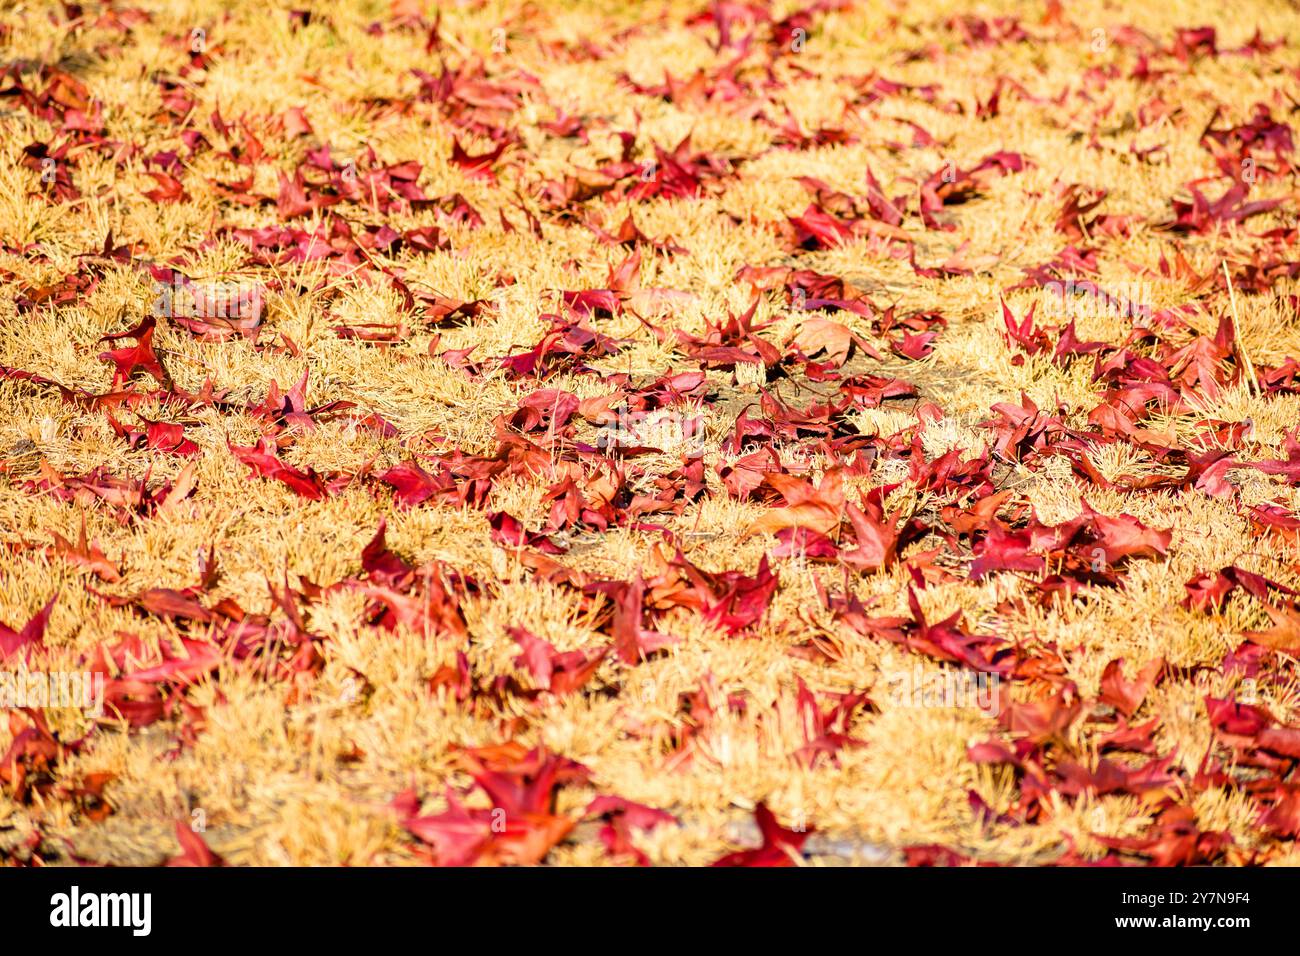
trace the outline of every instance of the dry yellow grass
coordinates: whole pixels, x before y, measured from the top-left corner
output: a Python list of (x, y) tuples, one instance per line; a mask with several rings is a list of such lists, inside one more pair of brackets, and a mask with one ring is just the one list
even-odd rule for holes
[[(50, 87), (53, 70), (84, 85), (54, 101), (53, 115), (15, 95), (0, 99), (0, 620), (18, 630), (55, 596), (42, 651), (0, 670), (82, 671), (90, 654), (138, 637), (126, 673), (180, 651), (182, 639), (216, 642), (223, 661), (176, 690), (175, 710), (146, 726), (50, 707), (43, 712), (67, 750), (31, 786), (0, 778), (0, 860), (155, 864), (178, 854), (176, 820), (201, 822), (203, 840), (231, 864), (392, 865), (428, 858), (391, 803), (413, 788), (426, 816), (442, 812), (447, 789), (492, 805), (471, 787), (462, 750), (517, 741), (585, 764), (591, 778), (558, 788), (554, 814), (578, 820), (597, 794), (665, 809), (680, 823), (631, 836), (655, 865), (707, 863), (753, 841), (752, 810), (764, 801), (787, 827), (817, 829), (802, 862), (902, 863), (906, 847), (940, 845), (970, 859), (1021, 864), (1102, 858), (1100, 837), (1140, 838), (1169, 803), (1190, 808), (1196, 831), (1227, 836), (1214, 862), (1297, 862), (1290, 840), (1262, 825), (1252, 771), (1214, 738), (1204, 700), (1240, 694), (1241, 672), (1224, 672), (1224, 656), (1272, 621), (1259, 601), (1237, 590), (1216, 613), (1183, 608), (1184, 584), (1199, 572), (1235, 566), (1300, 589), (1296, 542), (1258, 533), (1245, 509), (1275, 503), (1294, 517), (1300, 496), (1285, 476), (1233, 469), (1231, 496), (1193, 488), (1125, 491), (1119, 479), (1181, 474), (1136, 441), (1100, 444), (1090, 460), (1114, 488), (1090, 487), (1066, 460), (996, 461), (997, 488), (1049, 525), (1075, 518), (1084, 500), (1171, 532), (1167, 554), (1126, 563), (1120, 585), (1039, 601), (1035, 576), (999, 571), (976, 581), (959, 546), (927, 566), (947, 570), (916, 594), (928, 621), (961, 611), (968, 628), (1060, 661), (1056, 682), (1016, 678), (1002, 688), (1021, 705), (1067, 682), (1094, 707), (1106, 664), (1122, 658), (1129, 677), (1162, 658), (1169, 668), (1131, 723), (1159, 718), (1153, 739), (1176, 781), (1146, 794), (1046, 795), (1031, 819), (1012, 819), (1024, 792), (1009, 766), (971, 761), (968, 749), (1012, 739), (997, 715), (976, 707), (913, 706), (889, 692), (891, 682), (952, 668), (932, 657), (863, 635), (824, 606), (823, 593), (850, 590), (872, 615), (906, 617), (919, 554), (943, 543), (924, 536), (876, 572), (796, 559), (771, 559), (780, 580), (758, 622), (734, 637), (683, 607), (668, 610), (652, 625), (678, 642), (637, 665), (609, 654), (582, 690), (564, 696), (486, 695), (472, 705), (429, 680), (462, 652), (481, 687), (506, 678), (534, 687), (511, 629), (523, 627), (563, 652), (609, 644), (609, 603), (546, 579), (529, 554), (492, 538), (489, 516), (504, 511), (536, 533), (552, 514), (545, 492), (571, 467), (597, 473), (573, 454), (497, 477), (482, 506), (402, 505), (377, 477), (415, 455), (498, 453), (504, 424), (522, 400), (542, 387), (588, 399), (700, 367), (700, 361), (654, 328), (700, 335), (752, 304), (744, 267), (794, 266), (844, 278), (899, 315), (937, 310), (947, 319), (930, 356), (901, 358), (872, 319), (846, 310), (828, 316), (877, 347), (879, 362), (857, 349), (849, 367), (914, 382), (935, 419), (918, 432), (925, 458), (985, 456), (996, 434), (980, 425), (1021, 397), (1087, 431), (1088, 413), (1103, 399), (1090, 359), (1062, 366), (1005, 339), (1002, 293), (1069, 243), (1057, 229), (1062, 187), (1069, 183), (1107, 192), (1099, 213), (1133, 219), (1125, 235), (1087, 235), (1073, 244), (1100, 250), (1102, 287), (1141, 283), (1155, 311), (1199, 303), (1177, 345), (1234, 314), (1239, 350), (1257, 369), (1300, 355), (1295, 277), (1260, 290), (1215, 286), (1225, 261), (1238, 268), (1275, 240), (1294, 257), (1296, 182), (1285, 158), (1262, 150), (1250, 198), (1282, 203), (1204, 235), (1155, 228), (1199, 177), (1220, 175), (1200, 137), (1213, 115), (1219, 128), (1245, 123), (1262, 102), (1288, 124), (1299, 89), (1300, 12), (1285, 3), (848, 3), (815, 13), (797, 53), (767, 46), (772, 25), (737, 14), (736, 37), (758, 31), (728, 97), (707, 3), (438, 3), (440, 57), (480, 79), (456, 117), (425, 95), (413, 70), (438, 76), (439, 56), (427, 50), (434, 5), (345, 2), (6, 4), (0, 12), (1, 94), (21, 83), (33, 96)], [(299, 602), (318, 661), (268, 678), (218, 639), (219, 627), (105, 599), (198, 585), (211, 547), (221, 576), (201, 596), (281, 624), (272, 589), (321, 587), (361, 575), (361, 551), (386, 521), (387, 545), (410, 563), (477, 583), (460, 594), (464, 634), (369, 624), (370, 600), (355, 588)], [(224, 393), (224, 406), (150, 396), (160, 383), (135, 373), (131, 387), (145, 397), (108, 408), (124, 427), (183, 423), (193, 456), (132, 445), (117, 434), (104, 407), (65, 398), (47, 379), (83, 396), (115, 391), (103, 336), (131, 330), (159, 296), (142, 261), (174, 267), (201, 285), (266, 288), (262, 326), (250, 337), (207, 342), (170, 318), (152, 341), (178, 394)], [(753, 576), (778, 542), (746, 531), (781, 501), (740, 500), (728, 494), (717, 470), (733, 462), (722, 446), (760, 385), (801, 409), (833, 390), (797, 369), (766, 383), (752, 365), (710, 369), (702, 408), (705, 492), (676, 512), (642, 516), (670, 531), (691, 564)], [(563, 313), (562, 290), (604, 289), (629, 248), (602, 242), (628, 215), (653, 240), (673, 239), (685, 253), (641, 247), (640, 295), (588, 324), (620, 346), (545, 379), (506, 375), (497, 360), (534, 347)], [(1286, 434), (1300, 422), (1300, 396), (1260, 392), (1247, 378), (1201, 394), (1203, 408), (1154, 414), (1138, 424), (1163, 445), (1207, 449), (1204, 422), (1251, 423), (1242, 462), (1284, 458)], [(889, 196), (913, 203), (900, 227), (924, 269), (961, 256), (969, 274), (929, 277), (914, 272), (899, 240), (863, 231), (841, 246), (793, 249), (775, 225), (802, 213), (814, 196), (798, 180), (863, 197), (869, 168)], [(430, 199), (460, 194), (483, 217), (474, 227), (447, 214), (452, 205), (346, 198), (338, 204), (285, 221), (273, 200), (320, 144), (364, 183), (368, 170), (419, 163), (417, 186)], [(698, 198), (551, 198), (566, 179), (619, 160), (627, 130), (635, 163), (690, 136), (691, 149), (732, 162)], [(280, 457), (296, 469), (361, 476), (347, 487), (312, 501), (284, 483), (250, 474), (230, 446), (252, 446), (274, 428), (246, 410), (306, 377), (305, 404), (356, 406), (314, 426), (289, 425)], [(673, 555), (663, 533), (625, 523), (570, 531), (556, 557), (591, 580), (652, 580)], [(368, 227), (437, 228), (446, 244), (426, 253), (408, 243), (325, 258), (266, 262), (240, 243), (238, 230), (290, 227), (324, 235), (344, 216), (360, 236)], [(1032, 165), (943, 210), (953, 230), (926, 229), (914, 211), (918, 185), (947, 163), (966, 170), (998, 150), (1022, 154)], [(800, 682), (820, 694), (867, 693), (845, 730), (859, 745), (808, 765), (791, 756), (807, 743)], [(886, 484), (888, 506), (935, 523), (952, 498), (917, 487), (901, 458), (845, 480), (850, 503)], [(1180, 29), (1214, 26), (1220, 55), (1150, 58), (1159, 80), (1135, 78), (1140, 48), (1122, 28), (1144, 30), (1166, 49)], [(133, 509), (60, 483), (90, 473), (182, 492), (159, 507)], [(1280, 653), (1254, 700), (1284, 726), (1300, 722), (1292, 658)], [(917, 397), (848, 412), (862, 436), (910, 436), (918, 428)], [(776, 291), (757, 304), (761, 337), (784, 352), (809, 316)], [(624, 863), (582, 822), (544, 857), (552, 865)], [(388, 276), (399, 275), (407, 290), (485, 304), (457, 321), (438, 323), (408, 306)], [(452, 162), (454, 143), (479, 156), (494, 125), (510, 137), (492, 178)], [(1080, 314), (1079, 339), (1117, 346), (1135, 320), (1110, 314)], [(815, 441), (776, 442), (777, 457), (819, 480), (831, 463)], [(681, 447), (630, 458), (638, 491), (682, 466)], [(83, 529), (118, 574), (113, 581), (59, 554)], [(842, 128), (852, 142), (792, 149), (780, 143), (785, 115), (806, 132)], [(1096, 765), (1102, 728), (1083, 719), (1068, 730), (1071, 759)], [(966, 42), (976, 26), (1016, 17), (1030, 38)], [(102, 141), (67, 132), (69, 103), (84, 95)], [(1044, 289), (1004, 293), (1015, 316), (1053, 305)], [(938, 94), (868, 96), (872, 73)], [(670, 97), (634, 91), (700, 72), (709, 80)], [(1233, 784), (1196, 784), (1207, 754), (1227, 762)], [(0, 725), (0, 756), (31, 723), (21, 712)], [(147, 199), (167, 171), (184, 187), (180, 201)], [(368, 343), (337, 328), (393, 327), (392, 342)], [(1231, 54), (1258, 33), (1286, 46), (1249, 55)], [(70, 144), (52, 167), (29, 144)], [(693, 718), (685, 694), (710, 699), (712, 719)], [(1159, 268), (1181, 256), (1202, 285)], [(557, 134), (555, 123), (576, 116), (585, 138)], [(58, 195), (52, 171), (67, 173), (77, 195)], [(976, 113), (1003, 83), (997, 115)], [(594, 444), (598, 430), (582, 420), (575, 440)], [(376, 413), (393, 427), (385, 434), (361, 420)], [(93, 275), (92, 288), (70, 288), (66, 277)], [(296, 648), (267, 651), (285, 669)], [(673, 750), (691, 727), (690, 760)], [(1152, 756), (1108, 755), (1128, 768)], [(87, 780), (104, 780), (99, 798), (86, 799)], [(914, 146), (912, 122), (936, 144)]]

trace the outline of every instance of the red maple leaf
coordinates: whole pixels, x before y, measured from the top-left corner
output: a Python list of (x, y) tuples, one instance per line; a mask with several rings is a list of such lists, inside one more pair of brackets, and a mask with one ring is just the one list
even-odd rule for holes
[(783, 867), (794, 866), (801, 857), (801, 848), (815, 829), (809, 826), (801, 831), (784, 829), (765, 803), (759, 802), (754, 814), (762, 839), (762, 845), (757, 848), (729, 853), (710, 864), (715, 867)]
[(137, 338), (137, 345), (104, 352), (99, 355), (99, 360), (113, 362), (115, 370), (113, 381), (114, 388), (130, 379), (137, 370), (142, 370), (153, 376), (160, 383), (166, 385), (169, 379), (152, 345), (156, 324), (155, 317), (147, 316), (135, 327), (127, 331), (103, 336), (99, 341), (114, 341), (124, 338)]
[(677, 818), (666, 812), (616, 796), (599, 796), (592, 800), (583, 816), (601, 818), (604, 822), (599, 832), (599, 836), (609, 855), (615, 858), (631, 855), (641, 867), (650, 864), (648, 857), (631, 842), (632, 831), (647, 831), (661, 825), (678, 823)]
[(251, 474), (275, 479), (285, 484), (300, 496), (318, 501), (328, 496), (329, 490), (322, 478), (312, 470), (302, 471), (285, 464), (274, 453), (274, 445), (263, 436), (256, 446), (241, 446), (229, 445), (229, 450), (242, 462), (250, 468)]
[(1153, 659), (1140, 669), (1135, 680), (1129, 681), (1124, 678), (1122, 672), (1123, 658), (1113, 660), (1107, 665), (1101, 678), (1099, 700), (1113, 706), (1127, 718), (1134, 714), (1152, 687), (1157, 683), (1164, 666), (1164, 660), (1160, 658)]
[(40, 647), (43, 641), (44, 635), (53, 606), (58, 597), (57, 592), (53, 598), (18, 631), (0, 621), (0, 662), (19, 651), (27, 647)]
[(176, 822), (176, 835), (181, 845), (181, 854), (168, 860), (165, 866), (172, 867), (221, 867), (226, 865), (225, 860), (209, 848), (203, 838), (184, 820)]
[(502, 155), (508, 144), (503, 142), (497, 145), (495, 149), (481, 154), (471, 155), (462, 147), (458, 139), (453, 141), (453, 151), (449, 161), (460, 168), (466, 176), (472, 179), (480, 179), (492, 182), (497, 181), (491, 167)]

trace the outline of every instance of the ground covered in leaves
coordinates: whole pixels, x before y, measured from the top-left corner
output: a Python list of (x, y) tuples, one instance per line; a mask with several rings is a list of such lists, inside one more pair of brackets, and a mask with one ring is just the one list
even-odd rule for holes
[[(1300, 436), (1295, 117), (1300, 108), (1300, 12), (1284, 4), (717, 2), (123, 2), (9, 4), (0, 13), (0, 727), (0, 860), (20, 864), (819, 864), (1294, 864), (1300, 823)], [(39, 691), (65, 674), (86, 675), (79, 707)]]

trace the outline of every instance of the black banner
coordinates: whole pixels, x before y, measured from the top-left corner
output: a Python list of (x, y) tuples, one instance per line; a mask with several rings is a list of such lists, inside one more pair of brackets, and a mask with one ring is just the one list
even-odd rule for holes
[(437, 942), (472, 932), (483, 943), (557, 942), (570, 935), (588, 940), (594, 932), (632, 934), (640, 941), (658, 934), (677, 940), (764, 938), (775, 929), (824, 931), (838, 925), (844, 932), (871, 937), (988, 941), (990, 932), (1028, 941), (1038, 932), (1079, 941), (1136, 936), (1148, 941), (1194, 933), (1224, 944), (1261, 929), (1277, 932), (1292, 922), (1294, 879), (1285, 869), (856, 869), (806, 868), (775, 870), (633, 869), (107, 869), (50, 868), (0, 871), (7, 939), (41, 936), (110, 939), (127, 944), (166, 942), (326, 944), (407, 939)]

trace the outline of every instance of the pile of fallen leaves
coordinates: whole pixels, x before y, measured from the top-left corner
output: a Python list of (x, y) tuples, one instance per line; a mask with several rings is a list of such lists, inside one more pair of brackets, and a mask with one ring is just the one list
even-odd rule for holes
[[(855, 0), (224, 4), (113, 1), (9, 6), (0, 21), (0, 862), (15, 864), (789, 864), (826, 863), (1140, 865), (1300, 863), (1300, 281), (1294, 127), (1300, 108), (1300, 13), (1277, 4), (873, 4)], [(75, 707), (23, 692), (56, 675), (83, 675), (97, 702)]]

